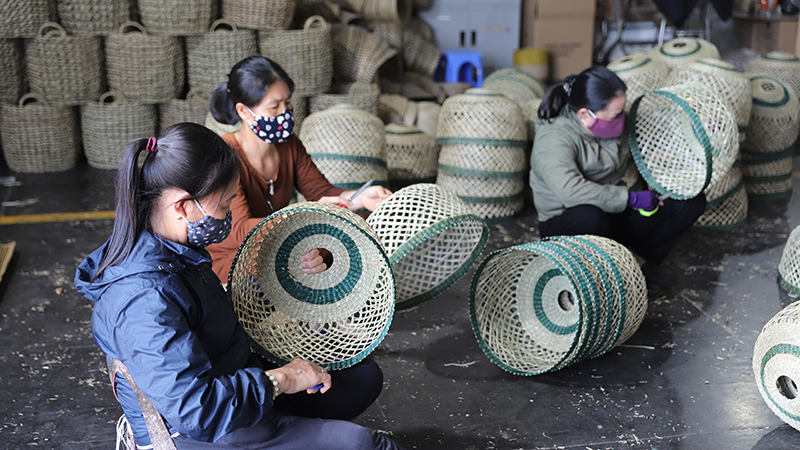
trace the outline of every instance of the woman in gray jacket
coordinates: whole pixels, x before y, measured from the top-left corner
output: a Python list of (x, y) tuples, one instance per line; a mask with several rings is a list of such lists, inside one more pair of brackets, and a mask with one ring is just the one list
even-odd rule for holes
[(666, 286), (671, 283), (656, 268), (705, 209), (706, 201), (703, 194), (686, 201), (662, 200), (652, 191), (629, 191), (622, 180), (631, 154), (623, 132), (625, 125), (626, 86), (623, 81), (607, 68), (596, 66), (567, 77), (563, 83), (552, 87), (543, 100), (538, 112), (540, 119), (532, 151), (530, 181), (538, 217), (541, 236), (592, 234), (612, 238), (625, 245), (634, 252), (649, 283)]

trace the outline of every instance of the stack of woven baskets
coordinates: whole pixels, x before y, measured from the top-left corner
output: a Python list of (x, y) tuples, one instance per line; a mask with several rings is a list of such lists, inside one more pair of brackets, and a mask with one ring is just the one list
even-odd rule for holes
[(386, 161), (386, 141), (384, 125), (378, 117), (353, 105), (341, 104), (309, 115), (305, 120), (299, 135), (307, 150), (319, 169), (333, 185), (346, 189), (358, 189), (361, 185), (370, 180), (377, 185), (388, 186), (388, 171)]
[(402, 124), (390, 123), (385, 126), (387, 149), (387, 160), (389, 183), (393, 189), (402, 184), (410, 184), (424, 182), (434, 182), (436, 178), (439, 147), (435, 140), (434, 136), (424, 133), (416, 127)]
[(626, 85), (627, 91), (626, 111), (629, 111), (634, 101), (646, 93), (664, 86), (669, 72), (669, 68), (665, 63), (655, 60), (644, 54), (631, 54), (622, 56), (616, 59), (608, 64), (608, 69), (614, 72)]
[(442, 106), (436, 133), (437, 142), (441, 145), (438, 166), (437, 184), (453, 192), (470, 205), (478, 216), (491, 221), (508, 219), (521, 211), (524, 205), (523, 199), (524, 179), (527, 172), (527, 134), (524, 120), (517, 104), (502, 95), (487, 89), (470, 89), (463, 94), (448, 98)]
[(643, 320), (647, 306), (647, 291), (644, 278), (634, 257), (624, 246), (612, 240), (596, 236), (561, 236), (496, 251), (485, 258), (477, 268), (470, 288), (470, 313), (473, 330), (481, 347), (490, 360), (506, 371), (521, 375), (535, 375), (561, 369), (582, 360), (599, 356), (625, 341), (634, 334)]
[(504, 68), (495, 71), (484, 80), (482, 87), (497, 92), (514, 101), (522, 108), (529, 101), (543, 98), (547, 91), (547, 87), (543, 82), (524, 71), (516, 68)]
[(693, 62), (700, 59), (707, 58), (720, 59), (720, 54), (717, 48), (711, 42), (701, 39), (689, 37), (679, 37), (666, 42), (662, 45), (654, 48), (649, 52), (648, 56), (652, 59), (664, 63), (671, 70), (679, 66)]
[(777, 269), (780, 285), (786, 290), (794, 295), (800, 295), (800, 226), (793, 229), (788, 238), (783, 250), (781, 259)]

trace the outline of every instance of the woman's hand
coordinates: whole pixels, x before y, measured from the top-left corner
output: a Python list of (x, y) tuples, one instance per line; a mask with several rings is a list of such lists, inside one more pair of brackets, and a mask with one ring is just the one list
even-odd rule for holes
[[(305, 390), (307, 393), (312, 394), (318, 391), (324, 393), (330, 389), (331, 385), (331, 377), (324, 369), (311, 362), (299, 359), (295, 359), (288, 364), (277, 369), (270, 370), (269, 373), (275, 378), (279, 388), (278, 394), (284, 393), (291, 394)], [(320, 384), (324, 384), (321, 389), (311, 389)]]
[(381, 202), (392, 194), (392, 192), (381, 186), (372, 186), (367, 189), (353, 201), (354, 205), (350, 207), (353, 210), (357, 210), (363, 207), (370, 211), (374, 211)]
[(300, 257), (300, 266), (304, 273), (310, 273), (308, 274), (318, 273), (326, 270), (328, 266), (327, 265), (324, 256), (320, 250), (321, 249), (314, 249)]

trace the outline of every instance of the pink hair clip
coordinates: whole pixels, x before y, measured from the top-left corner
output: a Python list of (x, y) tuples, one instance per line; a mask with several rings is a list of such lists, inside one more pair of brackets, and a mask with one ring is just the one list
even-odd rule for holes
[(152, 138), (149, 138), (146, 146), (145, 151), (150, 152), (156, 152), (157, 140), (155, 137), (150, 137)]

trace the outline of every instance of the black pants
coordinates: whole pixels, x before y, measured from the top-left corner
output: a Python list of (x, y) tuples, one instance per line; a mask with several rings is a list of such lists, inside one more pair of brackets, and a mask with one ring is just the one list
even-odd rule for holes
[(681, 201), (667, 199), (655, 214), (649, 217), (642, 216), (637, 210), (629, 208), (618, 214), (610, 214), (593, 205), (580, 205), (566, 209), (562, 214), (539, 224), (540, 237), (589, 234), (611, 238), (624, 245), (652, 264), (661, 264), (669, 252), (694, 223), (704, 213), (706, 206), (705, 194), (701, 194), (693, 199)]

